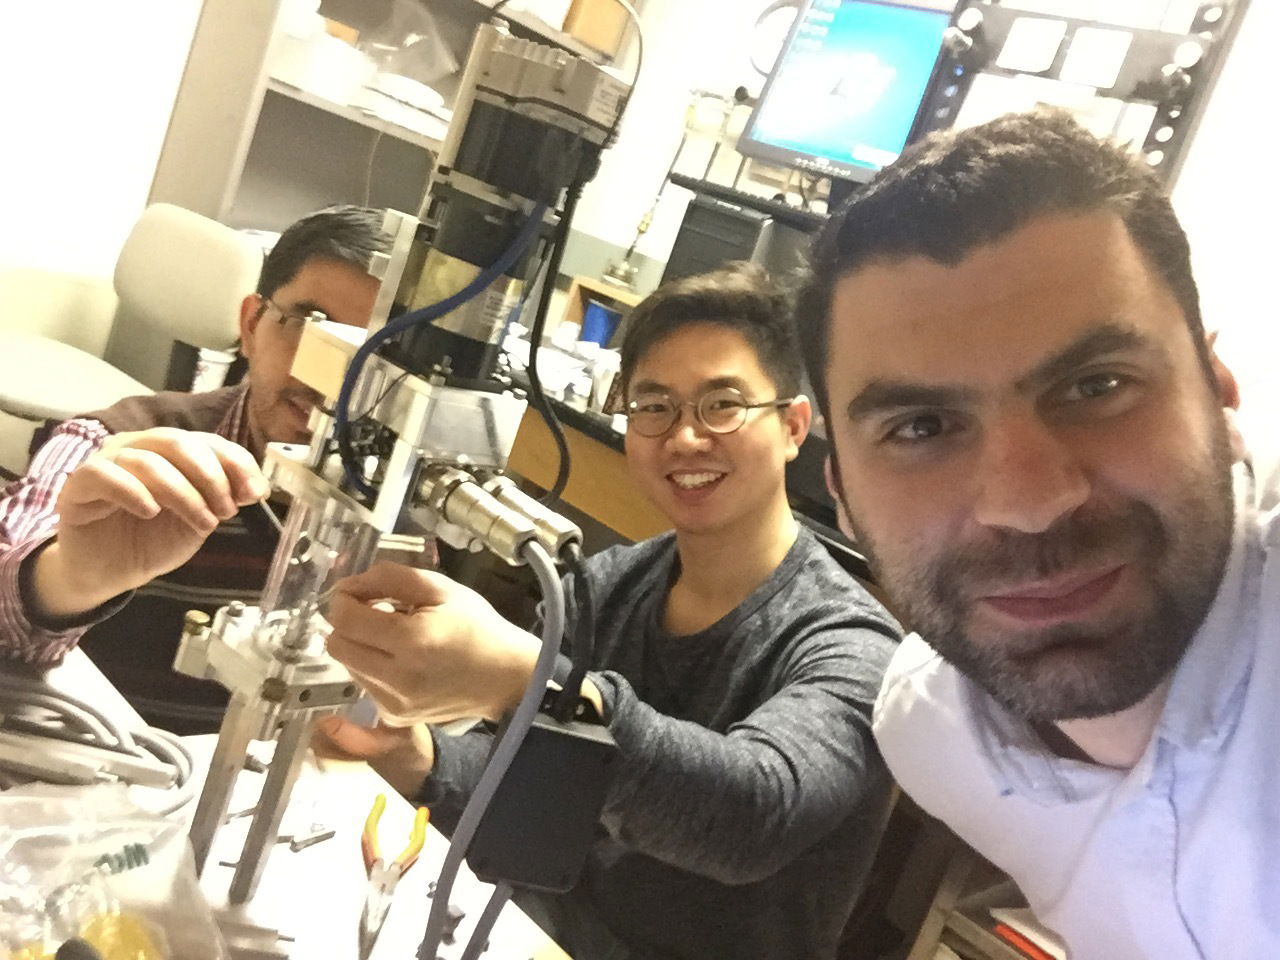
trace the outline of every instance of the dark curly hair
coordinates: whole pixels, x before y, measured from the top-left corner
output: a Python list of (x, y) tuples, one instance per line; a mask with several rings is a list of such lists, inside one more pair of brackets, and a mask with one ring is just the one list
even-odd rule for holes
[(1132, 238), (1179, 303), (1204, 365), (1209, 369), (1197, 288), (1192, 275), (1189, 246), (1162, 183), (1151, 170), (1118, 146), (1095, 138), (1062, 110), (1043, 110), (1006, 116), (973, 128), (936, 134), (908, 149), (827, 223), (811, 250), (809, 271), (796, 299), (796, 323), (811, 383), (824, 416), (829, 416), (827, 383), (833, 290), (839, 278), (869, 263), (923, 256), (945, 265), (955, 265), (976, 248), (991, 243), (1045, 214), (1110, 211), (1122, 218)]
[(374, 253), (387, 251), (388, 242), (382, 231), (382, 211), (353, 205), (335, 206), (304, 216), (286, 229), (264, 260), (256, 291), (262, 297), (270, 297), (281, 287), (291, 282), (306, 263), (315, 258), (336, 260), (367, 269)]
[(632, 310), (620, 349), (622, 385), (628, 390), (636, 366), (649, 349), (682, 328), (697, 324), (713, 324), (735, 330), (752, 346), (763, 370), (781, 395), (792, 396), (801, 391), (802, 367), (791, 321), (790, 300), (769, 278), (765, 270), (755, 263), (735, 262), (712, 272), (685, 277), (660, 286)]

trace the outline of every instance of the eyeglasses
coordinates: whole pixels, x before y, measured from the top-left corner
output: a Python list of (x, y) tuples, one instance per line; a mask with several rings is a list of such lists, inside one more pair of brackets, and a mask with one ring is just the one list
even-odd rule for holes
[(325, 312), (318, 310), (299, 311), (295, 309), (287, 310), (275, 302), (270, 297), (259, 295), (264, 305), (273, 308), (279, 315), (278, 326), (288, 333), (300, 333), (307, 323), (325, 321), (330, 319)]
[(795, 398), (784, 398), (752, 403), (736, 388), (716, 388), (705, 392), (693, 401), (678, 401), (666, 393), (643, 394), (628, 402), (626, 412), (629, 425), (639, 436), (658, 437), (665, 434), (674, 427), (685, 407), (692, 409), (698, 423), (712, 433), (727, 434), (735, 432), (744, 424), (749, 410), (760, 409), (782, 409), (793, 403)]

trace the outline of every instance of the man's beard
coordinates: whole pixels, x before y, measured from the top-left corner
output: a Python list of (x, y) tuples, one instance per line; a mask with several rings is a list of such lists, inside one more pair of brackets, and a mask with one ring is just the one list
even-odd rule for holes
[(294, 403), (314, 407), (320, 405), (324, 398), (312, 388), (298, 382), (291, 382), (271, 394), (250, 392), (251, 413), (254, 417), (256, 432), (261, 434), (260, 443), (279, 442), (297, 443), (306, 442), (310, 434), (309, 430), (294, 428), (291, 422), (294, 415), (292, 408)]
[[(877, 575), (909, 627), (920, 633), (933, 648), (1015, 714), (1039, 722), (1112, 715), (1139, 702), (1171, 674), (1212, 606), (1230, 550), (1234, 509), (1231, 476), (1232, 457), (1225, 429), (1214, 440), (1210, 464), (1198, 471), (1188, 469), (1179, 499), (1161, 512), (1148, 503), (1131, 499), (1110, 505), (1085, 504), (1041, 534), (991, 530), (980, 541), (961, 544), (922, 566), (908, 558), (890, 562), (861, 528), (857, 532)], [(1104, 570), (1110, 562), (1128, 565), (1121, 575), (1146, 587), (1148, 595), (1138, 607), (1103, 625), (1076, 624), (976, 636), (967, 621), (983, 597), (1009, 587), (1071, 571)]]

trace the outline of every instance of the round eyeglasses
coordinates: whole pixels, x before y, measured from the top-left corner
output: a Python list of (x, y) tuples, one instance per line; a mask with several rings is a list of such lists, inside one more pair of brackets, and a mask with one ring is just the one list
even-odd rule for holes
[(782, 409), (793, 403), (795, 398), (781, 398), (759, 402), (749, 402), (741, 392), (734, 388), (716, 388), (705, 392), (693, 401), (679, 401), (664, 393), (648, 393), (640, 395), (628, 402), (626, 412), (629, 425), (637, 434), (647, 437), (660, 437), (675, 427), (685, 406), (691, 408), (698, 423), (714, 434), (728, 434), (737, 431), (745, 422), (748, 411), (758, 409)]

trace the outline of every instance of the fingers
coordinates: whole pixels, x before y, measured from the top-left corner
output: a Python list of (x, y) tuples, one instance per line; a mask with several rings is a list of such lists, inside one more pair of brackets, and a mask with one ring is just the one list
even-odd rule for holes
[(79, 525), (93, 522), (119, 509), (141, 519), (152, 519), (162, 508), (146, 485), (135, 475), (116, 464), (104, 459), (92, 459), (75, 471), (64, 486), (58, 501), (58, 511), (63, 522)]
[(393, 644), (388, 642), (385, 646), (366, 642), (363, 634), (341, 632), (336, 625), (326, 642), (326, 648), (333, 657), (354, 672), (380, 678), (388, 673), (394, 660), (392, 649)]
[(157, 428), (126, 436), (115, 453), (117, 461), (124, 451), (132, 449), (147, 450), (159, 455), (175, 466), (201, 494), (209, 510), (222, 520), (234, 515), (238, 507), (262, 499), (270, 492), (270, 487), (250, 452), (238, 444), (214, 434), (179, 430), (170, 428)]
[(403, 745), (411, 737), (408, 730), (380, 726), (372, 728), (361, 726), (337, 716), (330, 716), (318, 721), (316, 729), (320, 738), (332, 747), (348, 757), (365, 760), (383, 755)]
[(410, 607), (436, 606), (444, 602), (452, 594), (461, 588), (446, 576), (432, 571), (420, 570), (386, 561), (381, 561), (363, 573), (343, 579), (335, 586), (335, 599), (343, 596), (364, 602), (385, 598), (390, 598)]
[(236, 505), (243, 506), (263, 499), (270, 494), (270, 485), (257, 462), (249, 451), (241, 445), (213, 434), (197, 434), (207, 442), (218, 459), (231, 490)]
[(220, 518), (208, 505), (205, 497), (180, 469), (162, 455), (143, 449), (135, 448), (122, 451), (115, 456), (115, 465), (130, 473), (142, 483), (162, 509), (170, 511), (194, 530), (203, 535), (210, 533), (216, 528)]

